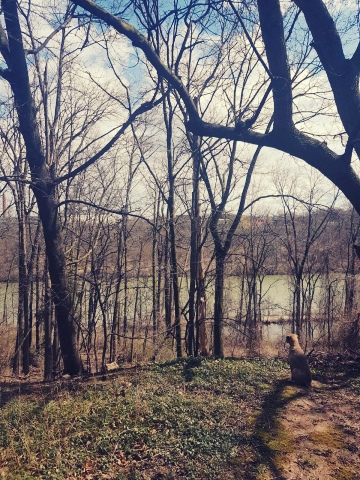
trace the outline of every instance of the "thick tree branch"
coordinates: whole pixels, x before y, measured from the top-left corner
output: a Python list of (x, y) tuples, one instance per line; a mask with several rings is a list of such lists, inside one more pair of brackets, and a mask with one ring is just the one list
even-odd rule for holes
[(151, 102), (145, 102), (133, 112), (123, 124), (117, 132), (105, 146), (101, 149), (92, 157), (83, 164), (74, 170), (67, 174), (55, 180), (54, 184), (59, 184), (65, 180), (73, 178), (93, 164), (113, 147), (116, 142), (124, 133), (129, 126), (134, 122), (137, 117), (146, 112), (150, 110), (161, 103), (164, 97), (162, 96), (161, 98), (155, 101)]
[[(245, 209), (245, 204), (250, 185), (255, 167), (262, 148), (261, 146), (258, 146), (253, 156), (251, 161), (246, 175), (245, 182), (242, 192), (237, 212), (228, 232), (226, 238), (224, 245), (224, 249), (228, 252), (230, 249), (234, 235), (239, 225)], [(265, 133), (269, 132), (273, 123), (273, 119), (271, 118), (266, 128)]]
[(355, 51), (351, 60), (352, 66), (354, 70), (354, 71), (358, 76), (360, 73), (360, 41)]
[(145, 216), (129, 212), (126, 208), (118, 210), (119, 209), (113, 209), (109, 208), (90, 202), (82, 200), (71, 199), (67, 199), (58, 203), (57, 207), (59, 208), (64, 205), (75, 204), (87, 206), (104, 212), (117, 215), (126, 216), (143, 220), (148, 224), (154, 229), (157, 229), (156, 225), (152, 222)]
[(13, 182), (21, 183), (25, 185), (32, 185), (32, 182), (28, 180), (24, 179), (25, 178), (21, 175), (13, 175), (7, 176), (9, 175), (2, 175), (4, 176), (0, 176), (0, 181), (8, 183)]
[(274, 108), (274, 129), (291, 129), (293, 126), (292, 113), (292, 98), (291, 81), (286, 49), (285, 42), (282, 16), (280, 8), (279, 0), (258, 0), (258, 6), (261, 29), (270, 71), (272, 76), (272, 84)]
[(140, 48), (143, 52), (148, 60), (154, 67), (157, 71), (158, 75), (167, 80), (172, 87), (176, 89), (185, 105), (189, 116), (192, 117), (199, 117), (194, 103), (192, 100), (188, 91), (182, 82), (161, 60), (146, 38), (135, 28), (124, 20), (116, 17), (104, 9), (95, 4), (92, 0), (72, 0), (74, 4), (76, 4), (103, 21), (121, 34), (125, 35), (132, 43), (136, 47)]
[[(347, 60), (344, 54), (341, 40), (334, 21), (322, 0), (294, 0), (294, 3), (302, 10), (314, 41), (314, 47), (325, 70), (334, 95), (335, 101), (341, 120), (350, 139), (355, 138), (360, 128), (360, 106), (359, 83), (359, 59), (360, 53), (358, 48), (352, 60)], [(355, 143), (354, 147), (360, 157), (360, 145)]]
[(261, 146), (265, 146), (279, 150), (306, 161), (308, 164), (317, 169), (336, 185), (347, 197), (360, 210), (359, 190), (360, 192), (360, 181), (350, 164), (343, 161), (343, 157), (337, 154), (327, 147), (326, 143), (319, 141), (296, 130), (287, 133), (274, 131), (268, 134), (262, 134), (245, 129), (241, 131), (235, 128), (200, 121), (195, 123), (188, 123), (187, 128), (194, 133), (200, 136), (206, 136), (240, 141)]
[(19, 120), (20, 128), (26, 146), (27, 158), (31, 167), (33, 180), (38, 179), (41, 175), (48, 176), (45, 167), (44, 169), (45, 162), (38, 125), (36, 118), (36, 108), (31, 94), (30, 83), (23, 44), (20, 24), (17, 12), (17, 4), (15, 0), (3, 0), (2, 3), (4, 14), (7, 33), (9, 53), (5, 59), (10, 70), (9, 79), (14, 96), (16, 108)]
[(51, 39), (60, 31), (64, 29), (71, 20), (73, 17), (73, 13), (76, 7), (73, 7), (67, 14), (66, 18), (65, 19), (44, 41), (44, 42), (35, 49), (24, 50), (26, 54), (32, 54), (34, 55), (38, 53), (45, 48)]
[(336, 27), (335, 23), (322, 0), (294, 0), (294, 2), (302, 11), (305, 17), (308, 26), (312, 34), (315, 48), (318, 54), (323, 66), (327, 72), (331, 72), (335, 75), (343, 75), (345, 67), (345, 58), (340, 37)]
[[(102, 20), (132, 41), (133, 45), (141, 49), (148, 60), (162, 77), (176, 90), (184, 104), (189, 120), (186, 124), (187, 129), (196, 135), (230, 139), (273, 148), (288, 153), (305, 161), (310, 165), (316, 168), (337, 186), (341, 189), (360, 214), (360, 180), (349, 162), (343, 161), (343, 157), (330, 150), (327, 145), (299, 132), (292, 126), (291, 109), (292, 102), (290, 76), (287, 60), (279, 0), (258, 0), (264, 41), (267, 52), (270, 71), (273, 75), (274, 117), (274, 131), (266, 135), (244, 128), (223, 126), (204, 122), (199, 116), (195, 105), (182, 81), (164, 64), (145, 37), (130, 24), (116, 17), (97, 5), (91, 0), (71, 0), (76, 4)], [(357, 77), (351, 69), (351, 62), (343, 58), (341, 43), (336, 30), (326, 31), (331, 25), (329, 13), (321, 0), (293, 0), (304, 13), (315, 42), (323, 60), (334, 94), (339, 113), (349, 137), (356, 139), (360, 124), (360, 103)], [(336, 68), (329, 66), (328, 52), (325, 47), (327, 42), (331, 45), (330, 49), (334, 49)], [(360, 145), (355, 143), (354, 147), (360, 155)]]

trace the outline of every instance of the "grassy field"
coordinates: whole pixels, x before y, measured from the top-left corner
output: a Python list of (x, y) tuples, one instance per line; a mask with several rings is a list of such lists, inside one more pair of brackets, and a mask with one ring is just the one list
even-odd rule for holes
[(304, 393), (287, 384), (288, 366), (279, 360), (214, 360), (188, 359), (169, 363), (124, 369), (111, 376), (59, 381), (51, 385), (25, 383), (1, 385), (0, 410), (0, 478), (12, 480), (49, 479), (81, 479), (146, 480), (175, 479), (253, 479), (290, 478), (279, 475), (281, 455), (293, 452), (294, 446), (286, 431), (282, 431), (277, 417), (287, 404)]

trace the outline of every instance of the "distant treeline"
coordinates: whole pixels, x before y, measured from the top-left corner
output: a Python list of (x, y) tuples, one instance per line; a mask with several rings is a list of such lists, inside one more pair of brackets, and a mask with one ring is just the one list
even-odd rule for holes
[[(305, 271), (330, 272), (346, 272), (356, 244), (359, 226), (359, 218), (352, 210), (336, 209), (329, 212), (320, 210), (311, 213), (311, 217), (305, 213), (299, 214), (289, 219), (283, 215), (243, 216), (240, 226), (237, 231), (230, 253), (225, 262), (227, 275), (244, 275), (244, 264), (251, 262), (265, 275), (288, 275), (292, 273), (291, 262), (291, 255), (309, 249), (304, 267)], [(90, 248), (95, 252), (99, 249), (103, 252), (106, 244), (105, 266), (108, 271), (114, 271), (116, 264), (119, 232), (124, 233), (124, 226), (126, 222), (125, 242), (126, 240), (127, 273), (130, 278), (139, 275), (139, 267), (141, 276), (150, 276), (152, 271), (153, 255), (152, 249), (155, 241), (157, 258), (166, 257), (167, 241), (167, 225), (165, 220), (153, 228), (146, 219), (128, 217), (124, 222), (124, 217), (119, 217), (117, 221), (109, 219), (109, 223), (77, 219), (77, 223), (82, 225), (76, 229), (69, 221), (64, 229), (67, 252), (71, 251), (76, 242), (79, 257), (87, 255)], [(0, 282), (18, 282), (18, 227), (17, 218), (8, 216), (0, 218), (0, 250), (2, 258), (2, 268), (0, 272)], [(180, 273), (189, 273), (189, 255), (191, 228), (189, 217), (185, 215), (177, 216), (175, 222), (177, 257)], [(208, 218), (203, 218), (201, 227), (203, 267), (208, 275), (214, 273), (213, 242), (208, 230)], [(27, 242), (27, 252), (29, 257), (32, 253), (31, 249), (38, 223), (37, 217), (33, 217), (28, 223)], [(223, 232), (227, 231), (235, 215), (227, 214), (222, 218)], [(309, 242), (309, 233), (323, 222), (320, 232)], [(354, 261), (355, 274), (360, 272), (360, 262)], [(139, 255), (141, 249), (141, 265), (139, 266)], [(80, 264), (77, 274), (83, 271)], [(43, 248), (40, 261), (43, 262)]]

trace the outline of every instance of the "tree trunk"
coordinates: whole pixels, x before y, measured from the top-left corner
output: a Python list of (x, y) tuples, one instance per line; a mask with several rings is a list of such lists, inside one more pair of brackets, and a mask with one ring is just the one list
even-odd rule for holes
[(208, 341), (206, 327), (206, 295), (205, 282), (204, 275), (202, 267), (202, 263), (201, 250), (199, 253), (199, 264), (198, 279), (197, 302), (197, 341), (198, 347), (200, 351), (200, 355), (205, 357), (209, 355), (208, 346)]
[(164, 297), (165, 319), (165, 323), (167, 331), (171, 328), (172, 320), (172, 288), (169, 273), (169, 237), (168, 230), (166, 230), (164, 245)]
[(26, 59), (24, 50), (16, 0), (6, 0), (2, 3), (8, 37), (8, 50), (5, 57), (9, 70), (7, 77), (12, 89), (19, 121), (20, 130), (26, 146), (26, 156), (31, 170), (32, 186), (36, 199), (43, 229), (50, 275), (61, 349), (65, 373), (78, 374), (82, 372), (82, 364), (77, 348), (75, 330), (73, 320), (73, 309), (65, 271), (66, 267), (55, 196), (55, 186), (50, 175), (42, 145), (36, 114), (36, 109), (31, 92)]
[(167, 103), (164, 98), (163, 105), (163, 113), (166, 130), (167, 163), (168, 173), (168, 186), (169, 190), (167, 202), (168, 212), (169, 239), (170, 247), (170, 264), (171, 280), (173, 289), (174, 309), (174, 314), (175, 318), (174, 325), (177, 357), (182, 357), (181, 319), (180, 304), (180, 297), (178, 275), (175, 224), (175, 181), (176, 177), (174, 174), (172, 144), (172, 133), (174, 112), (170, 103), (169, 97), (167, 97)]
[(17, 190), (18, 195), (15, 201), (18, 221), (18, 300), (17, 323), (17, 336), (16, 347), (13, 363), (13, 370), (15, 374), (19, 375), (21, 365), (21, 370), (26, 376), (29, 372), (29, 353), (28, 332), (29, 328), (28, 323), (28, 284), (26, 258), (26, 224), (24, 198), (23, 184), (19, 184)]
[(189, 316), (187, 334), (187, 351), (188, 355), (193, 356), (198, 349), (195, 343), (195, 329), (196, 307), (196, 292), (198, 272), (198, 261), (199, 257), (198, 244), (198, 228), (199, 216), (198, 193), (198, 170), (194, 164), (192, 203), (190, 223), (191, 227), (190, 240), (190, 277), (189, 300)]
[(177, 357), (180, 358), (182, 357), (182, 348), (181, 329), (180, 318), (181, 320), (180, 307), (180, 297), (178, 277), (177, 266), (176, 246), (175, 239), (175, 234), (174, 219), (173, 210), (171, 210), (170, 215), (169, 226), (170, 248), (170, 263), (172, 282), (173, 289), (174, 307), (175, 318), (174, 327), (175, 331), (176, 351)]
[(35, 344), (36, 352), (39, 353), (40, 351), (40, 332), (42, 319), (41, 310), (40, 303), (40, 296), (41, 288), (40, 281), (41, 283), (40, 276), (40, 257), (41, 249), (40, 245), (37, 246), (36, 267), (36, 274), (35, 303), (35, 307), (36, 311), (35, 316)]
[(82, 364), (78, 350), (76, 336), (76, 332), (73, 315), (73, 308), (66, 272), (66, 264), (60, 227), (57, 216), (57, 209), (54, 200), (53, 192), (47, 192), (36, 188), (34, 191), (38, 205), (40, 218), (42, 223), (47, 255), (49, 272), (51, 280), (52, 296), (55, 308), (55, 312), (58, 329), (58, 335), (64, 367), (64, 373), (75, 375), (82, 372)]
[(121, 234), (122, 233), (118, 232), (117, 258), (116, 261), (116, 278), (115, 293), (114, 308), (112, 318), (111, 332), (110, 343), (109, 363), (116, 361), (117, 351), (117, 347), (119, 343), (119, 335), (118, 337), (119, 329), (119, 308), (120, 288), (122, 279), (121, 262), (121, 257), (122, 239)]
[[(201, 350), (205, 355), (206, 347), (206, 334), (204, 322), (198, 317), (204, 315), (205, 289), (199, 284), (204, 281), (200, 274), (201, 268), (201, 235), (200, 212), (199, 194), (200, 172), (201, 161), (200, 142), (198, 137), (188, 135), (188, 140), (191, 148), (193, 161), (192, 196), (191, 213), (190, 218), (191, 230), (190, 247), (191, 251), (190, 256), (190, 278), (189, 301), (189, 315), (187, 344), (188, 354), (197, 356), (199, 348), (199, 334), (201, 330), (202, 344)], [(201, 321), (201, 328), (199, 322), (199, 321)], [(199, 291), (201, 287), (201, 294)]]
[(45, 343), (44, 351), (44, 380), (49, 382), (52, 378), (52, 369), (53, 365), (52, 358), (52, 350), (51, 339), (52, 333), (51, 298), (51, 294), (48, 279), (48, 270), (46, 264), (44, 271), (44, 331), (44, 345)]
[(23, 341), (21, 346), (22, 354), (22, 370), (25, 375), (29, 374), (30, 364), (30, 336), (29, 313), (28, 273), (26, 263), (26, 226), (24, 221), (20, 227), (21, 246), (19, 252), (19, 297), (22, 296), (23, 324)]
[(214, 320), (214, 356), (222, 358), (224, 356), (223, 343), (223, 307), (224, 285), (224, 275), (225, 259), (223, 253), (215, 250), (216, 265), (215, 288)]
[(295, 286), (294, 297), (294, 319), (295, 331), (296, 333), (299, 337), (300, 339), (302, 327), (301, 316), (301, 282), (302, 274), (301, 272), (300, 276), (296, 276), (295, 283), (294, 288)]
[(158, 311), (157, 304), (158, 306), (157, 289), (157, 282), (159, 277), (157, 277), (157, 268), (160, 269), (158, 258), (158, 234), (157, 229), (159, 214), (159, 206), (160, 196), (159, 194), (158, 199), (154, 198), (154, 226), (152, 230), (152, 252), (151, 256), (152, 272), (152, 331), (152, 340), (155, 345), (157, 331), (158, 327)]

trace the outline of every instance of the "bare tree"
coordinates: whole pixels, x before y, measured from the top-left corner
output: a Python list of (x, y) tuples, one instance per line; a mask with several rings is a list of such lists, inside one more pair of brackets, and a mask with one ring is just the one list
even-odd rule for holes
[[(314, 266), (317, 259), (311, 257), (312, 251), (323, 235), (331, 216), (338, 194), (333, 195), (333, 203), (328, 207), (320, 202), (326, 195), (318, 188), (319, 178), (315, 178), (308, 187), (310, 191), (307, 202), (299, 201), (299, 197), (301, 186), (300, 182), (294, 181), (289, 195), (285, 195), (286, 188), (282, 182), (278, 181), (279, 192), (283, 210), (284, 234), (280, 237), (287, 254), (292, 280), (292, 291), (293, 295), (292, 308), (292, 330), (300, 337), (303, 332), (303, 326), (306, 310), (306, 303), (308, 303), (307, 309), (309, 309), (313, 298), (316, 282), (320, 274), (319, 261), (314, 275)], [(322, 248), (318, 247), (319, 254)]]
[(238, 319), (242, 324), (247, 347), (251, 353), (258, 346), (262, 336), (262, 319), (263, 299), (266, 292), (263, 287), (265, 276), (268, 274), (267, 261), (270, 256), (275, 237), (271, 230), (271, 221), (268, 215), (257, 215), (255, 211), (250, 211), (248, 217), (248, 223), (243, 228), (241, 234), (241, 242), (236, 246), (242, 253), (241, 257), (241, 262), (243, 266), (243, 282), (241, 290)]
[[(312, 46), (325, 73), (333, 95), (338, 120), (342, 123), (345, 132), (337, 129), (332, 134), (340, 134), (347, 139), (345, 151), (339, 154), (328, 146), (326, 142), (317, 139), (296, 126), (293, 110), (293, 86), (289, 64), (289, 53), (291, 46), (286, 46), (283, 19), (279, 0), (257, 0), (257, 13), (253, 7), (254, 18), (259, 19), (266, 56), (253, 44), (254, 50), (257, 54), (267, 76), (272, 94), (274, 124), (272, 130), (264, 133), (258, 121), (265, 103), (259, 102), (258, 108), (250, 118), (243, 122), (234, 118), (233, 125), (226, 125), (211, 123), (200, 117), (191, 95), (179, 76), (161, 59), (148, 40), (134, 26), (110, 13), (90, 0), (73, 0), (75, 4), (80, 6), (130, 39), (135, 47), (140, 49), (159, 74), (177, 91), (186, 109), (189, 120), (186, 127), (196, 135), (231, 139), (276, 149), (299, 158), (318, 170), (338, 187), (350, 201), (358, 212), (360, 212), (360, 177), (352, 165), (352, 153), (360, 153), (360, 143), (358, 139), (360, 120), (360, 96), (358, 85), (360, 70), (360, 43), (350, 58), (346, 58), (343, 45), (335, 21), (323, 0), (294, 0), (295, 5), (300, 9), (313, 40)], [(241, 11), (230, 1), (233, 8), (236, 22), (246, 36), (247, 33)], [(357, 11), (352, 11), (355, 18)]]
[[(24, 142), (31, 179), (31, 187), (33, 191), (42, 225), (51, 280), (52, 296), (55, 306), (58, 332), (65, 372), (72, 374), (81, 373), (82, 365), (78, 350), (76, 336), (76, 327), (74, 321), (74, 308), (68, 279), (61, 227), (61, 223), (58, 210), (58, 202), (61, 183), (73, 177), (91, 165), (114, 145), (117, 140), (136, 117), (151, 107), (152, 103), (146, 103), (134, 112), (130, 112), (128, 120), (122, 125), (107, 143), (101, 142), (97, 152), (80, 165), (75, 161), (79, 158), (83, 159), (85, 153), (90, 153), (89, 146), (95, 146), (96, 142), (90, 141), (87, 146), (83, 143), (90, 126), (96, 124), (96, 115), (90, 122), (86, 119), (82, 126), (71, 121), (60, 124), (63, 95), (63, 71), (67, 56), (64, 49), (66, 37), (66, 29), (72, 17), (74, 9), (69, 7), (53, 33), (42, 43), (36, 45), (31, 22), (31, 14), (37, 9), (29, 8), (21, 9), (15, 0), (5, 0), (2, 5), (5, 22), (5, 27), (1, 26), (0, 33), (0, 50), (7, 67), (0, 70), (1, 77), (9, 83), (13, 95), (20, 131)], [(54, 92), (55, 99), (52, 116), (49, 98), (50, 93), (47, 63), (43, 71), (41, 67), (45, 57), (41, 55), (50, 41), (57, 33), (61, 36), (57, 70), (58, 85)], [(67, 173), (60, 169), (65, 166), (60, 164), (61, 156), (70, 154), (69, 145), (77, 141), (77, 147), (67, 163)], [(25, 38), (29, 45), (23, 45), (22, 23), (28, 34)], [(33, 58), (34, 71), (29, 69), (29, 55)], [(39, 90), (32, 88), (32, 78), (34, 78)], [(38, 102), (38, 90), (40, 94), (40, 102)], [(41, 109), (43, 113), (43, 118), (39, 113)], [(97, 118), (101, 116), (100, 109)]]

